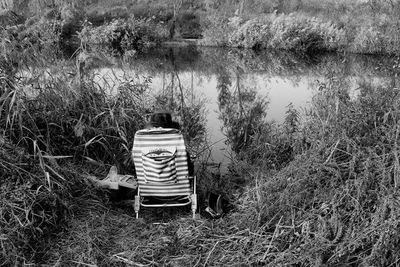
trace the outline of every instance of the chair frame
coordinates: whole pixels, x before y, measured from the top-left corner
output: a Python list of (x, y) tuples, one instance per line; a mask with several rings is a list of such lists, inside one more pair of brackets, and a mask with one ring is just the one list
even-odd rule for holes
[[(146, 204), (142, 203), (141, 198), (145, 197), (140, 195), (140, 188), (138, 185), (137, 190), (137, 194), (135, 195), (134, 204), (134, 208), (136, 216), (136, 220), (137, 218), (138, 220), (139, 216), (140, 207), (151, 207), (155, 208), (174, 207), (180, 207), (184, 206), (191, 205), (192, 217), (194, 220), (197, 208), (197, 199), (196, 184), (196, 180), (197, 180), (196, 176), (192, 176), (194, 177), (189, 177), (189, 180), (193, 180), (193, 193), (187, 196), (188, 197), (188, 201), (184, 203), (168, 203), (150, 204)], [(181, 196), (184, 197), (186, 196)]]
[[(169, 207), (177, 207), (191, 205), (193, 219), (195, 219), (195, 215), (197, 208), (197, 197), (196, 186), (197, 178), (194, 174), (193, 176), (189, 175), (187, 171), (183, 173), (179, 176), (188, 181), (188, 185), (187, 190), (184, 194), (179, 194), (175, 195), (181, 197), (179, 200), (185, 199), (187, 201), (176, 203), (172, 202), (166, 203), (157, 203), (151, 204), (143, 203), (143, 200), (147, 197), (157, 197), (157, 194), (153, 195), (148, 195), (148, 188), (146, 187), (147, 192), (142, 194), (141, 193), (141, 187), (140, 182), (138, 183), (137, 192), (134, 199), (134, 210), (137, 218), (139, 218), (140, 207), (152, 207), (156, 208)], [(135, 148), (135, 141), (134, 145), (132, 152), (132, 156), (135, 164), (137, 157), (137, 153), (142, 150)], [(178, 142), (180, 147), (180, 155), (182, 155), (184, 142), (183, 137), (180, 137)], [(176, 131), (181, 136), (182, 136), (181, 132), (174, 129), (164, 129), (168, 134), (170, 130)], [(141, 173), (143, 172), (143, 163), (139, 160), (140, 165)], [(143, 134), (146, 135), (146, 130), (143, 132), (137, 133), (142, 136)], [(162, 129), (154, 129), (155, 132), (159, 131)], [(138, 143), (142, 142), (142, 139), (140, 138), (138, 142)], [(158, 196), (162, 197), (162, 194)], [(136, 134), (135, 135), (135, 139), (136, 141)], [(140, 147), (140, 145), (137, 146)]]

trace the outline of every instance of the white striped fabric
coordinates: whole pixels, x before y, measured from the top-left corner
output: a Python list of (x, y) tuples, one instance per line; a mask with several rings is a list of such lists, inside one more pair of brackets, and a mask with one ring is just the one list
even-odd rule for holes
[(174, 183), (178, 180), (176, 178), (177, 171), (176, 173), (175, 154), (176, 149), (172, 152), (159, 148), (154, 151), (150, 151), (149, 153), (142, 152), (142, 161), (144, 172), (144, 177), (147, 182), (153, 182)]
[(174, 129), (155, 128), (151, 129), (140, 130), (136, 132), (132, 151), (132, 155), (135, 166), (141, 196), (167, 196), (190, 195), (190, 186), (188, 176), (188, 169), (186, 148), (183, 137), (180, 131)]

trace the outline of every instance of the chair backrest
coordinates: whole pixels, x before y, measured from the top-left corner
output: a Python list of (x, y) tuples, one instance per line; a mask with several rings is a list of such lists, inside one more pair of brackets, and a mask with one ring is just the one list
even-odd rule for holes
[(136, 131), (132, 152), (132, 155), (136, 171), (141, 196), (167, 196), (190, 195), (190, 185), (188, 175), (188, 165), (186, 148), (183, 136), (179, 130), (173, 129), (155, 128)]

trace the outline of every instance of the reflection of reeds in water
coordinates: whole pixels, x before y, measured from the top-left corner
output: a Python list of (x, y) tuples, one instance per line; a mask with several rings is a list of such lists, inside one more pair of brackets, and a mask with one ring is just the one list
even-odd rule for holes
[(157, 49), (149, 51), (149, 53), (136, 55), (132, 58), (127, 58), (125, 62), (140, 72), (146, 72), (150, 74), (156, 74), (163, 71), (167, 72), (172, 71), (184, 71), (191, 70), (209, 77), (214, 74), (218, 74), (221, 70), (228, 71), (234, 74), (238, 67), (246, 73), (254, 72), (261, 73), (267, 77), (281, 77), (286, 79), (295, 81), (300, 76), (323, 76), (329, 71), (350, 77), (357, 76), (362, 76), (366, 77), (371, 76), (384, 77), (391, 74), (393, 70), (393, 66), (397, 66), (396, 58), (381, 56), (380, 57), (363, 55), (326, 53), (313, 55), (305, 55), (284, 51), (266, 51), (258, 52), (248, 49), (192, 47), (188, 48), (181, 48)]

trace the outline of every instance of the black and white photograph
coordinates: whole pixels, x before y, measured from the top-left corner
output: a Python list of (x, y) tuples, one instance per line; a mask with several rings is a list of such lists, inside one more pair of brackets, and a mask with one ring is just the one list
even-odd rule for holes
[(11, 267), (121, 267), (125, 266), (148, 267), (268, 266), (273, 267), (400, 267), (400, 0), (0, 0), (0, 266)]

